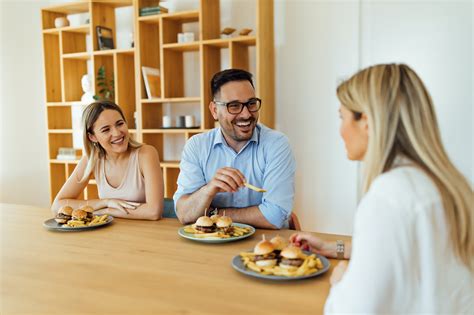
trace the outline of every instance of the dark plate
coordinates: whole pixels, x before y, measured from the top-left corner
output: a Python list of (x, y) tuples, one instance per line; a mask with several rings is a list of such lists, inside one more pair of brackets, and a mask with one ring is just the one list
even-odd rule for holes
[(95, 225), (91, 226), (75, 227), (63, 227), (62, 224), (57, 223), (54, 219), (54, 218), (44, 221), (43, 225), (46, 229), (60, 231), (81, 231), (99, 228), (109, 224), (113, 221), (113, 217), (109, 215), (106, 220), (106, 221), (100, 224)]
[[(328, 271), (330, 266), (330, 262), (326, 257), (316, 254), (316, 256), (320, 259), (323, 264), (323, 268), (319, 270), (314, 273), (308, 275), (291, 277), (271, 275), (266, 275), (256, 272), (245, 267), (242, 260), (240, 255), (234, 256), (232, 260), (232, 267), (236, 270), (246, 275), (258, 278), (272, 280), (284, 281), (293, 280), (297, 280), (315, 277), (324, 273)], [(307, 251), (302, 251), (306, 254), (310, 255), (314, 253)]]

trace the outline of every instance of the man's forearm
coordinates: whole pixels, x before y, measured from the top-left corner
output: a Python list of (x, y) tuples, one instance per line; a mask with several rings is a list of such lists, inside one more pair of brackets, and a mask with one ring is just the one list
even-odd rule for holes
[(274, 225), (267, 221), (261, 212), (257, 205), (245, 208), (233, 208), (219, 209), (219, 214), (223, 216), (224, 210), (226, 216), (230, 216), (234, 222), (236, 222), (248, 224), (258, 228), (269, 229), (278, 229)]
[(204, 210), (208, 209), (214, 197), (208, 190), (206, 185), (200, 188), (200, 189), (193, 193), (188, 195), (183, 195), (177, 202), (176, 209), (178, 218), (182, 224), (194, 223), (199, 217), (204, 215)]

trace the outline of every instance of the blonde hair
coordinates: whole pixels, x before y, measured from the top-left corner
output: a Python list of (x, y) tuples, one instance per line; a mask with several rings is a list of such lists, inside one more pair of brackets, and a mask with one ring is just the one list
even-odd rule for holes
[[(115, 103), (108, 101), (99, 101), (90, 104), (84, 109), (82, 117), (83, 134), (83, 138), (85, 154), (88, 158), (88, 160), (81, 182), (88, 180), (96, 164), (98, 159), (106, 156), (106, 152), (102, 146), (98, 143), (93, 143), (89, 138), (89, 134), (94, 134), (93, 128), (96, 121), (104, 110), (114, 110), (120, 113), (122, 119), (126, 122), (125, 117), (120, 107)], [(138, 148), (142, 146), (142, 144), (130, 138), (128, 142), (128, 148)]]
[(364, 180), (363, 189), (366, 193), (372, 182), (378, 175), (391, 169), (396, 156), (401, 155), (405, 156), (414, 162), (429, 175), (436, 185), (440, 193), (449, 229), (450, 238), (454, 247), (454, 252), (470, 270), (474, 270), (474, 217), (471, 203), (473, 199), (473, 192), (468, 182), (452, 163), (448, 157), (443, 147), (431, 97), (418, 75), (409, 66), (402, 64), (382, 64), (363, 69), (338, 86), (337, 95), (342, 105), (346, 107), (354, 113), (357, 120), (362, 112), (367, 116), (369, 129), (368, 146), (364, 159)]

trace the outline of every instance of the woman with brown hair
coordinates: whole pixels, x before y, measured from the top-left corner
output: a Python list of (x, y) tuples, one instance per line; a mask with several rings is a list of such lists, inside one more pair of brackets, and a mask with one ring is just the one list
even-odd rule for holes
[[(325, 308), (326, 313), (443, 313), (458, 314), (471, 312), (474, 308), (474, 235), (473, 192), (468, 182), (450, 161), (443, 147), (431, 98), (422, 81), (412, 69), (402, 64), (383, 64), (370, 67), (357, 73), (338, 87), (337, 94), (340, 101), (341, 133), (349, 159), (363, 161), (364, 173), (363, 196), (355, 216), (352, 250), (342, 254), (351, 261), (335, 267), (331, 280), (332, 286)], [(300, 233), (292, 236), (291, 241), (295, 244), (335, 258), (340, 244), (324, 241), (308, 233)]]
[[(112, 102), (100, 101), (88, 105), (83, 113), (83, 133), (85, 153), (75, 169), (56, 197), (52, 206), (52, 212), (57, 213), (60, 207), (67, 205), (76, 208), (86, 205), (91, 206), (97, 215), (106, 214), (123, 218), (156, 220), (160, 219), (163, 211), (163, 180), (158, 153), (153, 146), (142, 144), (134, 140), (130, 136), (125, 118), (119, 106)], [(98, 189), (99, 199), (83, 201), (78, 199), (84, 189), (93, 175), (96, 181)]]

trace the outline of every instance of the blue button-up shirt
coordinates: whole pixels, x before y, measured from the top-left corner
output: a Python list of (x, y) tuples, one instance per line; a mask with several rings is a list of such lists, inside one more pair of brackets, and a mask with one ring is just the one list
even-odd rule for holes
[(245, 188), (241, 188), (235, 193), (217, 193), (210, 206), (220, 208), (242, 208), (257, 206), (267, 221), (276, 227), (281, 228), (287, 221), (292, 211), (294, 195), (295, 160), (287, 137), (283, 134), (258, 123), (252, 137), (242, 149), (237, 153), (228, 145), (219, 127), (205, 133), (196, 135), (189, 139), (184, 148), (180, 165), (180, 171), (178, 179), (178, 188), (173, 198), (176, 206), (178, 200), (184, 195), (193, 193), (212, 180), (218, 168), (229, 167), (240, 170), (245, 177), (248, 183), (264, 188), (268, 192), (261, 193)]

